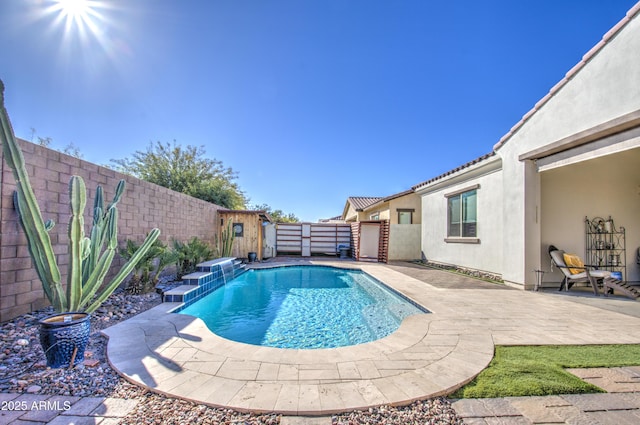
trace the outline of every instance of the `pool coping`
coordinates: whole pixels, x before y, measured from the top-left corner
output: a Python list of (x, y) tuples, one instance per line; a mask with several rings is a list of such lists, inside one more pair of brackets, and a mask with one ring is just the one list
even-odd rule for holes
[[(210, 332), (203, 321), (192, 316), (170, 313), (179, 303), (164, 303), (152, 309), (103, 331), (108, 338), (108, 358), (111, 365), (127, 380), (156, 392), (212, 406), (230, 408), (241, 411), (274, 412), (289, 415), (323, 415), (366, 408), (383, 404), (402, 405), (418, 400), (450, 393), (471, 380), (488, 365), (493, 355), (493, 342), (489, 333), (454, 334), (432, 330), (430, 324), (434, 318), (433, 313), (413, 315), (404, 320), (397, 331), (377, 341), (347, 347), (299, 350), (256, 346), (227, 340)], [(357, 263), (345, 262), (328, 263), (324, 261), (319, 265), (362, 270), (400, 294), (426, 309), (430, 309), (409, 296), (390, 282), (375, 275), (376, 268)]]
[[(295, 264), (317, 264), (360, 269), (423, 306), (432, 313), (407, 317), (396, 332), (380, 340), (350, 347), (315, 350), (293, 350), (254, 346), (228, 341), (209, 332), (203, 322), (190, 316), (166, 313), (175, 306), (164, 304), (104, 330), (109, 339), (107, 353), (111, 365), (128, 380), (156, 392), (212, 406), (231, 408), (241, 411), (274, 412), (289, 415), (326, 415), (338, 412), (360, 410), (383, 404), (404, 405), (416, 400), (446, 395), (470, 381), (490, 363), (496, 345), (623, 344), (640, 344), (640, 303), (632, 300), (615, 300), (636, 311), (638, 317), (572, 301), (570, 297), (509, 289), (475, 289), (472, 278), (464, 278), (439, 270), (424, 270), (428, 277), (415, 278), (382, 264), (354, 262), (297, 260)], [(467, 289), (438, 288), (438, 281), (469, 279)], [(615, 301), (600, 297), (598, 305)]]

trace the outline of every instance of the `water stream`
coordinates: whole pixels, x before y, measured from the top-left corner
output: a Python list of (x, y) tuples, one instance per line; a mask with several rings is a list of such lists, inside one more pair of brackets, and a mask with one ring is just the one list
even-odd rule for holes
[(233, 259), (229, 258), (230, 259), (226, 259), (220, 263), (220, 266), (224, 283), (225, 284), (235, 278), (235, 274), (233, 262)]

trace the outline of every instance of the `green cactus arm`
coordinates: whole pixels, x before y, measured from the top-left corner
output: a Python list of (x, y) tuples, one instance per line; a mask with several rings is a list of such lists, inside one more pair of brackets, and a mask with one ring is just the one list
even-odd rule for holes
[(96, 195), (94, 201), (94, 207), (93, 209), (94, 211), (93, 222), (95, 226), (97, 220), (102, 216), (102, 212), (104, 209), (103, 191), (102, 186), (98, 185), (96, 189)]
[(35, 263), (42, 265), (41, 270), (46, 282), (60, 282), (61, 278), (60, 272), (58, 268), (49, 235), (43, 222), (29, 213), (29, 206), (24, 194), (20, 191), (16, 191), (15, 204), (21, 226), (24, 231), (30, 246), (34, 248), (32, 252), (39, 255), (32, 257)]
[(70, 259), (68, 268), (67, 293), (68, 307), (70, 311), (75, 311), (79, 309), (80, 301), (82, 297), (83, 284), (82, 259), (85, 244), (84, 227), (84, 219), (83, 215), (86, 203), (86, 188), (83, 179), (78, 176), (72, 176), (69, 183), (69, 192), (71, 215), (68, 228), (69, 244), (69, 251)]
[(88, 255), (83, 263), (83, 281), (86, 281), (91, 273), (96, 264), (98, 258), (102, 249), (102, 236), (103, 232), (102, 229), (104, 228), (103, 219), (96, 220), (94, 215), (93, 224), (90, 233), (90, 237), (91, 243)]
[(91, 251), (91, 241), (89, 238), (85, 237), (82, 242), (81, 249), (81, 259), (82, 261), (86, 260), (89, 256)]
[[(101, 218), (100, 226), (106, 228), (108, 232), (107, 236), (110, 240), (106, 250), (101, 256), (102, 245), (96, 254), (101, 257), (92, 264), (87, 277), (83, 279), (82, 285), (83, 285), (82, 297), (80, 301), (80, 308), (89, 302), (100, 287), (110, 267), (115, 254), (115, 250), (117, 246), (117, 233), (118, 211), (116, 207), (110, 208), (106, 216)], [(100, 244), (102, 244), (103, 236), (99, 236), (101, 240)], [(101, 235), (104, 232), (100, 231)]]
[[(61, 276), (56, 263), (52, 263), (55, 267), (51, 268), (49, 263), (47, 263), (47, 257), (44, 251), (47, 243), (42, 244), (34, 229), (25, 222), (27, 219), (23, 212), (26, 207), (23, 194), (18, 190), (14, 194), (14, 206), (19, 217), (20, 224), (26, 236), (29, 251), (37, 274), (41, 281), (45, 295), (56, 311), (62, 311), (66, 305), (66, 299), (64, 290), (61, 284)], [(45, 231), (44, 237), (49, 240), (47, 245), (51, 246), (49, 235)]]
[(2, 145), (4, 159), (11, 169), (15, 180), (20, 199), (21, 209), (19, 213), (20, 222), (27, 235), (29, 239), (30, 253), (40, 256), (36, 266), (42, 281), (45, 293), (52, 294), (58, 291), (54, 288), (44, 288), (48, 285), (60, 285), (60, 273), (48, 232), (51, 223), (45, 224), (34, 193), (31, 187), (23, 156), (15, 137), (4, 102), (4, 84), (0, 79), (0, 137)]
[(106, 231), (105, 238), (107, 241), (107, 249), (116, 250), (118, 244), (117, 235), (118, 211), (116, 207), (109, 208), (109, 214), (107, 218), (107, 222), (105, 227)]
[[(54, 308), (58, 311), (62, 311), (66, 306), (66, 299), (65, 292), (60, 282), (48, 281), (47, 268), (43, 261), (45, 257), (40, 251), (41, 246), (35, 242), (36, 238), (28, 235), (33, 231), (28, 228), (24, 228), (24, 224), (20, 221), (21, 225), (27, 236), (27, 245), (37, 274), (43, 284), (42, 286), (46, 297)], [(14, 203), (16, 211), (20, 214), (20, 203), (21, 196), (18, 192), (14, 192)]]
[(90, 275), (87, 281), (85, 281), (83, 294), (78, 307), (80, 311), (88, 304), (102, 285), (105, 277), (109, 270), (115, 254), (115, 250), (106, 250), (103, 254)]
[(98, 185), (96, 191), (93, 207), (93, 212), (92, 227), (90, 232), (91, 246), (88, 256), (83, 263), (83, 281), (86, 282), (95, 267), (102, 248), (102, 231), (104, 219), (104, 203), (102, 186)]
[(96, 187), (96, 196), (94, 201), (93, 218), (93, 225), (91, 231), (91, 235), (92, 245), (90, 254), (84, 264), (83, 269), (83, 280), (86, 282), (95, 267), (104, 247), (104, 243), (107, 237), (106, 235), (108, 231), (106, 223), (109, 211), (115, 207), (121, 198), (125, 188), (125, 181), (121, 179), (116, 188), (114, 196), (109, 206), (105, 209), (104, 204), (103, 190), (101, 186)]
[(117, 274), (105, 287), (85, 311), (91, 313), (95, 311), (122, 282), (129, 274), (155, 242), (158, 238), (160, 234), (160, 229), (154, 228), (147, 236), (145, 240), (138, 250), (134, 254), (130, 260), (121, 268)]
[(121, 179), (118, 184), (116, 188), (114, 196), (112, 201), (107, 208), (107, 210), (117, 205), (125, 189), (126, 183), (124, 179)]

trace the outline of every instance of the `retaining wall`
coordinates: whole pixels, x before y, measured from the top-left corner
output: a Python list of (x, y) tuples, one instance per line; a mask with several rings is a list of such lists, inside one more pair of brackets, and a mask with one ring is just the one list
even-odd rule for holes
[[(52, 219), (57, 223), (50, 233), (64, 282), (68, 263), (67, 227), (69, 216), (68, 185), (71, 175), (79, 175), (84, 179), (87, 189), (87, 207), (85, 211), (85, 232), (89, 232), (96, 186), (103, 185), (105, 204), (109, 204), (119, 179), (125, 179), (127, 186), (119, 204), (118, 240), (121, 245), (128, 239), (141, 243), (148, 232), (156, 226), (161, 230), (161, 240), (169, 244), (173, 238), (184, 241), (196, 236), (212, 244), (216, 241), (217, 210), (222, 207), (161, 187), (29, 142), (19, 140), (32, 184), (45, 220)], [(11, 171), (2, 157), (0, 179), (0, 323), (48, 305), (40, 282), (32, 265), (24, 233), (19, 224), (17, 215), (13, 207), (12, 195), (15, 189), (15, 181)], [(123, 261), (116, 255), (114, 269)]]

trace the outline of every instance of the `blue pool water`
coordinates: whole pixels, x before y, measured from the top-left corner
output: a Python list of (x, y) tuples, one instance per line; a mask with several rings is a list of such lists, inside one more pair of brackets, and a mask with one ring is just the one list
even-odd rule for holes
[(387, 336), (398, 328), (402, 320), (410, 315), (425, 312), (379, 283), (364, 272), (321, 266), (291, 266), (257, 270), (250, 270), (193, 304), (182, 309), (180, 313), (200, 317), (211, 331), (225, 338), (250, 344), (284, 348), (330, 348), (365, 343)]

